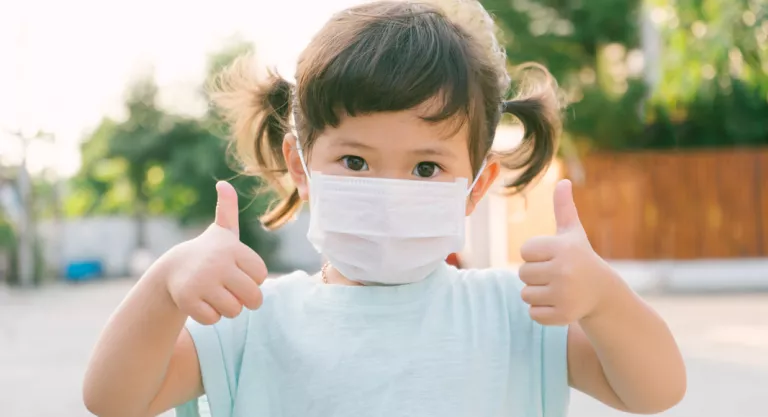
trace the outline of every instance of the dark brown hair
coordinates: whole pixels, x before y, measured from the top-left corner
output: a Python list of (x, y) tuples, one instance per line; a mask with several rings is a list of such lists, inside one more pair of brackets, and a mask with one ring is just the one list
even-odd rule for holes
[[(447, 10), (425, 2), (396, 0), (375, 2), (353, 7), (335, 15), (312, 40), (298, 60), (295, 87), (272, 71), (261, 82), (252, 70), (250, 57), (243, 57), (222, 72), (213, 85), (211, 97), (231, 124), (238, 158), (249, 174), (261, 176), (279, 195), (279, 202), (260, 219), (267, 229), (278, 228), (293, 217), (302, 204), (296, 188), (287, 177), (287, 167), (282, 154), (282, 144), (285, 134), (291, 131), (291, 114), (302, 146), (308, 156), (317, 137), (327, 126), (336, 127), (343, 116), (409, 110), (434, 98), (439, 104), (433, 114), (425, 115), (423, 120), (436, 122), (454, 118), (468, 124), (469, 137), (468, 144), (473, 168), (476, 172), (486, 157), (496, 158), (506, 168), (521, 171), (506, 187), (516, 193), (533, 181), (547, 167), (554, 156), (560, 131), (560, 109), (551, 75), (542, 67), (538, 67), (545, 81), (520, 90), (513, 99), (505, 100), (509, 79), (501, 50), (486, 25), (479, 29), (463, 23), (466, 10), (449, 17)], [(495, 131), (503, 112), (515, 116), (524, 126), (524, 138), (519, 147), (504, 153), (491, 153)], [(491, 21), (478, 2), (477, 7)]]

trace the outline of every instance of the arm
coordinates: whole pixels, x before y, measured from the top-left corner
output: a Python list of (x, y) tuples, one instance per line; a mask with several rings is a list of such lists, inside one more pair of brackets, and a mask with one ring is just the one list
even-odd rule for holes
[(88, 367), (84, 383), (84, 400), (88, 409), (98, 416), (144, 416), (158, 413), (197, 397), (203, 393), (202, 378), (198, 355), (190, 335), (183, 327), (188, 316), (203, 325), (216, 324), (222, 316), (234, 319), (246, 308), (254, 310), (261, 306), (262, 296), (259, 286), (268, 275), (262, 259), (251, 249), (239, 241), (237, 192), (228, 183), (220, 182), (217, 186), (218, 199), (215, 223), (198, 237), (176, 246), (156, 261), (129, 294), (111, 318), (97, 344)]
[(529, 311), (532, 319), (544, 325), (570, 325), (567, 346), (568, 369), (570, 385), (616, 408), (635, 413), (655, 413), (670, 408), (681, 400), (686, 390), (686, 375), (683, 360), (673, 337), (663, 320), (633, 292), (611, 267), (593, 249), (579, 218), (573, 198), (571, 182), (564, 180), (557, 184), (554, 195), (554, 207), (557, 235), (536, 237), (528, 240), (521, 248), (521, 256), (525, 262), (519, 269), (520, 278), (526, 285), (521, 291), (521, 298), (531, 306)]
[(682, 399), (686, 390), (686, 370), (675, 341), (664, 321), (628, 287), (618, 276), (614, 276), (612, 296), (590, 315), (569, 327), (568, 342), (568, 368), (570, 385), (612, 407), (632, 413), (645, 414), (657, 413), (672, 407)]
[(183, 329), (186, 317), (176, 306), (168, 292), (164, 280), (163, 262), (158, 261), (138, 282), (110, 319), (95, 348), (86, 372), (83, 391), (85, 404), (89, 411), (98, 416), (139, 416), (154, 415), (202, 394), (201, 376), (196, 352), (189, 333)]

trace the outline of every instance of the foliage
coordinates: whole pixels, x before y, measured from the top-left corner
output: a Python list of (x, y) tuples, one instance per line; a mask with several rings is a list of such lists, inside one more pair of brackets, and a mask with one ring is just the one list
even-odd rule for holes
[[(566, 124), (566, 136), (586, 146), (608, 149), (727, 146), (768, 144), (768, 125), (764, 122), (768, 116), (768, 4), (758, 0), (595, 0), (587, 1), (537, 0), (482, 0), (483, 4), (495, 15), (503, 30), (508, 56), (513, 65), (532, 60), (547, 66), (560, 83), (570, 104)], [(650, 92), (642, 76), (658, 69), (645, 66), (640, 43), (641, 21), (644, 15), (658, 30), (662, 40), (660, 80)]]
[(664, 57), (664, 76), (656, 96), (660, 102), (671, 105), (677, 100), (691, 102), (698, 96), (711, 99), (713, 90), (729, 91), (729, 78), (740, 79), (764, 93), (768, 93), (768, 27), (768, 5), (764, 2), (741, 0), (654, 0), (653, 15), (668, 45)]
[(10, 221), (7, 217), (2, 209), (0, 209), (0, 250), (9, 250), (15, 247), (17, 239), (14, 229)]
[[(17, 283), (18, 279), (17, 256), (18, 244), (18, 240), (16, 232), (10, 219), (0, 206), (0, 257), (7, 258), (0, 261), (8, 260), (9, 262), (5, 271), (6, 275), (6, 283), (13, 284)], [(0, 274), (0, 285), (4, 277)]]
[(768, 117), (768, 6), (765, 2), (741, 0), (654, 0), (653, 14), (668, 45), (663, 58), (663, 78), (654, 96), (649, 129), (644, 147), (689, 147), (748, 146), (768, 144), (768, 125), (764, 122)]
[(539, 0), (482, 0), (483, 4), (496, 18), (502, 30), (508, 57), (512, 65), (528, 62), (537, 62), (546, 66), (558, 81), (568, 103), (565, 137), (605, 148), (622, 148), (642, 131), (641, 105), (645, 95), (645, 88), (638, 72), (630, 73), (627, 62), (637, 56), (639, 44), (638, 28), (640, 0), (597, 0), (587, 1)]
[[(252, 192), (260, 185), (257, 179), (238, 175), (227, 159), (226, 130), (222, 121), (211, 110), (198, 120), (167, 113), (156, 104), (157, 88), (151, 76), (139, 80), (131, 86), (126, 100), (127, 120), (119, 122), (106, 118), (82, 144), (83, 163), (80, 172), (70, 181), (70, 195), (65, 205), (65, 214), (71, 216), (102, 214), (130, 214), (140, 219), (147, 215), (170, 215), (178, 218), (184, 223), (204, 224), (212, 220), (216, 202), (215, 184), (217, 180), (228, 180), (246, 197), (241, 199), (241, 240), (252, 247), (264, 257), (268, 257), (275, 245), (275, 239), (263, 232), (257, 219), (271, 201), (269, 194), (255, 197)], [(238, 55), (252, 48), (243, 42), (234, 44), (209, 58), (209, 73), (216, 72)]]

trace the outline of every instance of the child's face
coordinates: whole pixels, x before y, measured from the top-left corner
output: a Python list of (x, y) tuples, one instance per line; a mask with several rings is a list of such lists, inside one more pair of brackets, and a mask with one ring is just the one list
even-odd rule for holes
[[(419, 116), (426, 114), (418, 108), (400, 112), (380, 113), (343, 118), (337, 128), (328, 127), (318, 137), (313, 145), (307, 160), (309, 171), (318, 171), (328, 175), (354, 176), (429, 181), (450, 182), (457, 178), (468, 178), (471, 185), (473, 177), (469, 151), (466, 124), (457, 130), (455, 119), (436, 124), (425, 122)], [(308, 200), (308, 184), (296, 149), (296, 139), (290, 134), (284, 144), (283, 150), (292, 178), (297, 185), (302, 199)], [(499, 168), (497, 163), (489, 162), (477, 181), (467, 205), (467, 216), (473, 211), (476, 202), (480, 200), (498, 174)]]

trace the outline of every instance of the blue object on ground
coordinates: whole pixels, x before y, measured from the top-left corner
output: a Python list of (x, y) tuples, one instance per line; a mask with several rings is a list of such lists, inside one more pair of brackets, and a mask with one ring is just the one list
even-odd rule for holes
[(85, 281), (101, 277), (103, 274), (103, 266), (101, 260), (82, 260), (80, 261), (74, 261), (67, 264), (65, 275), (65, 279), (69, 281)]

